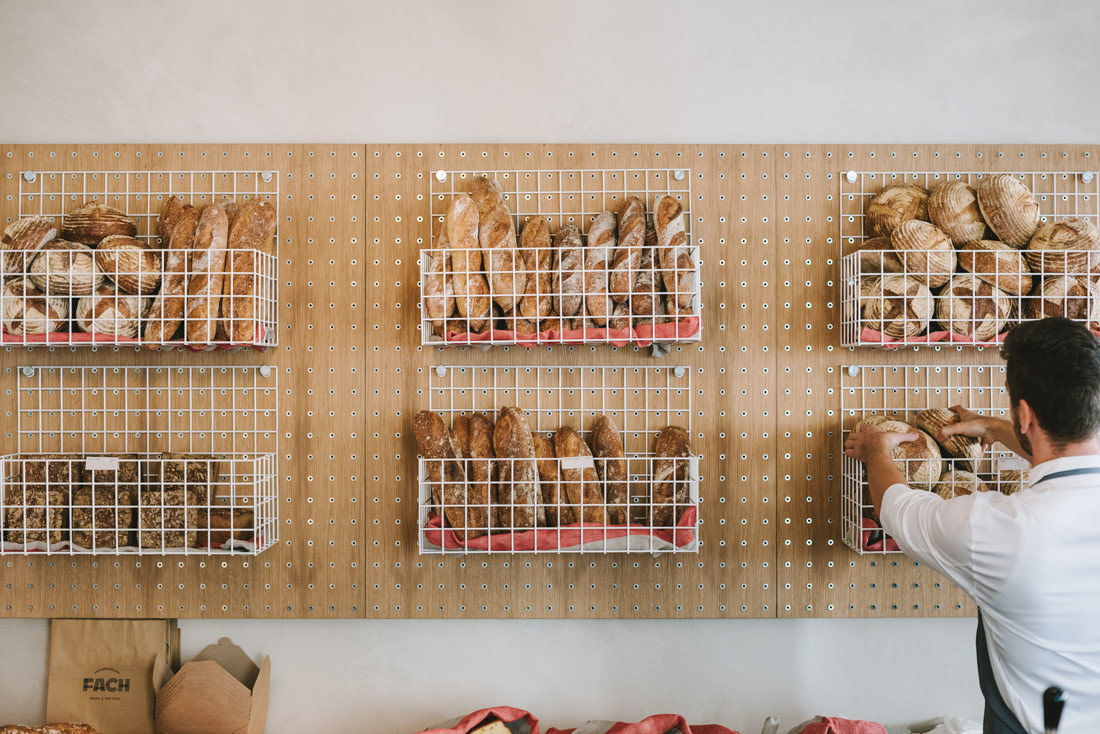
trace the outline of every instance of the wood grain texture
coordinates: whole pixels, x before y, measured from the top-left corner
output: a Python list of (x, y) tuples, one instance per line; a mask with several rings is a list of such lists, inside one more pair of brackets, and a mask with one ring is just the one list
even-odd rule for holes
[[(299, 145), (149, 145), (0, 145), (0, 224), (17, 216), (20, 170), (197, 170), (279, 170), (279, 249), (280, 345), (265, 352), (157, 352), (109, 346), (92, 349), (0, 349), (0, 415), (15, 410), (13, 389), (18, 364), (84, 365), (274, 365), (280, 372), (280, 542), (259, 557), (147, 556), (4, 556), (0, 562), (0, 616), (37, 617), (354, 617), (363, 615), (362, 477), (363, 473), (364, 360), (362, 315), (369, 307), (364, 301), (363, 146)], [(14, 425), (0, 429), (0, 448), (15, 451)]]

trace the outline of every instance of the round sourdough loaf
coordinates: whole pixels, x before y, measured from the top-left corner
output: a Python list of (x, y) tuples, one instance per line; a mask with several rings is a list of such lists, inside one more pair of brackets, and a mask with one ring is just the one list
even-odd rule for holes
[(41, 216), (22, 217), (6, 226), (0, 241), (0, 248), (3, 252), (2, 266), (4, 279), (23, 275), (40, 249), (57, 236), (57, 227), (49, 217)]
[(1032, 270), (1044, 276), (1059, 275), (1057, 274), (1083, 276), (1088, 273), (1090, 266), (1090, 255), (1100, 248), (1100, 233), (1094, 225), (1084, 218), (1070, 218), (1040, 226), (1031, 239), (1027, 249), (1023, 251), (1023, 256)]
[(941, 328), (980, 341), (989, 341), (1008, 326), (1011, 318), (1013, 305), (1010, 297), (1002, 291), (970, 274), (964, 274), (955, 277), (936, 297), (935, 317)]
[(986, 223), (981, 214), (975, 189), (960, 181), (942, 182), (931, 189), (928, 200), (928, 213), (930, 222), (943, 231), (957, 247), (971, 241), (983, 239), (986, 228)]
[(1039, 225), (1039, 204), (1028, 188), (1015, 176), (1007, 174), (995, 174), (981, 179), (977, 189), (979, 206), (983, 217), (1000, 241), (1018, 249), (1026, 247)]
[(956, 252), (949, 238), (943, 232), (933, 225), (919, 220), (910, 220), (900, 224), (892, 233), (891, 238), (893, 249), (897, 251), (905, 273), (934, 289), (941, 287), (949, 281), (954, 273), (956, 265)]
[(915, 184), (907, 184), (889, 185), (874, 196), (868, 204), (865, 214), (868, 227), (866, 234), (872, 237), (888, 237), (898, 225), (905, 221), (915, 219), (927, 221), (928, 217), (927, 205), (929, 192)]
[(1033, 279), (1021, 252), (1001, 242), (992, 240), (976, 240), (966, 243), (958, 252), (958, 262), (960, 268), (975, 275), (980, 279), (1011, 295), (1022, 295), (1030, 292), (1033, 286)]
[(1038, 280), (1033, 290), (1025, 299), (1024, 308), (1024, 317), (1033, 320), (1051, 317), (1063, 317), (1079, 321), (1100, 321), (1100, 298), (1096, 287), (1087, 281), (1067, 276), (1055, 276)]
[(969, 472), (957, 470), (950, 470), (942, 475), (939, 480), (934, 486), (932, 491), (944, 499), (949, 499), (969, 495), (975, 492), (986, 492), (990, 491), (989, 487), (974, 474)]
[(902, 265), (896, 252), (892, 250), (890, 238), (886, 237), (876, 237), (860, 241), (846, 249), (845, 255), (859, 253), (860, 272), (865, 275), (880, 275), (890, 273), (902, 273)]
[(118, 291), (113, 285), (106, 283), (97, 288), (94, 294), (81, 298), (77, 303), (75, 314), (77, 328), (86, 333), (136, 338), (140, 330), (140, 321), (148, 304), (148, 299)]
[(853, 428), (853, 432), (859, 432), (864, 425), (874, 425), (886, 432), (901, 433), (917, 433), (921, 436), (915, 441), (903, 442), (893, 449), (892, 457), (899, 470), (905, 475), (911, 487), (927, 489), (942, 475), (942, 459), (939, 447), (930, 435), (904, 422), (880, 417), (871, 417), (861, 421)]
[(1027, 485), (1029, 480), (1029, 470), (1023, 470), (1009, 469), (998, 472), (995, 481), (997, 490), (1003, 494), (1009, 495), (1017, 493)]
[(4, 331), (9, 334), (16, 335), (51, 333), (63, 329), (69, 314), (69, 302), (67, 298), (45, 297), (35, 286), (29, 278), (21, 277), (7, 281), (0, 293), (0, 310), (2, 310)]
[(112, 235), (103, 239), (95, 251), (95, 259), (99, 269), (117, 285), (119, 289), (127, 293), (141, 295), (151, 295), (157, 291), (161, 280), (161, 259), (160, 255), (135, 238), (124, 235)]
[(916, 414), (914, 421), (916, 426), (930, 435), (934, 438), (947, 456), (967, 462), (968, 470), (973, 471), (973, 462), (981, 458), (983, 454), (981, 443), (979, 439), (955, 434), (940, 440), (940, 431), (945, 427), (959, 422), (961, 418), (953, 412), (944, 408), (929, 408)]
[(933, 296), (927, 286), (916, 279), (907, 275), (894, 274), (871, 279), (864, 294), (863, 315), (864, 325), (896, 339), (919, 335), (926, 331), (934, 308)]
[(137, 232), (137, 222), (120, 210), (104, 204), (89, 202), (78, 207), (64, 217), (60, 237), (79, 243), (94, 246), (108, 236), (117, 235), (135, 236)]
[(31, 263), (29, 269), (30, 277), (39, 290), (50, 296), (60, 296), (64, 295), (79, 296), (91, 294), (103, 281), (104, 277), (95, 264), (93, 249), (85, 245), (61, 239), (55, 239), (45, 245)]

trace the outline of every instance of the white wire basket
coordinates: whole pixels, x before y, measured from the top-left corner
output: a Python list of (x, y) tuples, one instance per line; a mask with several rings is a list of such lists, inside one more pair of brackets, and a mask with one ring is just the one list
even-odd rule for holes
[[(1084, 323), (1100, 335), (1100, 250), (1002, 251), (998, 253), (955, 244), (955, 257), (946, 260), (921, 250), (902, 252), (887, 248), (861, 249), (872, 236), (864, 221), (868, 202), (886, 186), (908, 183), (928, 189), (940, 183), (959, 181), (973, 187), (995, 172), (849, 172), (840, 175), (841, 345), (847, 347), (866, 346), (892, 348), (904, 346), (943, 345), (987, 347), (999, 344), (1013, 324), (1058, 315)], [(1040, 224), (1076, 218), (1100, 225), (1100, 176), (1089, 172), (1031, 172), (1010, 174), (1030, 189), (1039, 205)], [(985, 240), (997, 239), (987, 230)]]
[[(421, 344), (439, 347), (562, 344), (609, 344), (617, 346), (697, 341), (701, 339), (701, 248), (692, 234), (691, 169), (610, 169), (459, 171), (439, 170), (430, 172), (430, 240), (420, 252)], [(530, 282), (531, 288), (519, 293), (495, 291), (492, 267), (480, 248), (438, 248), (438, 235), (454, 196), (468, 192), (474, 178), (483, 176), (498, 180), (518, 235), (529, 220), (543, 218), (553, 237), (567, 224), (579, 228), (583, 250), (587, 254), (588, 232), (596, 217), (603, 212), (617, 212), (628, 197), (638, 197), (645, 207), (648, 227), (653, 227), (653, 207), (658, 196), (672, 196), (682, 205), (688, 261), (669, 257), (663, 265), (656, 253), (665, 251), (648, 238), (645, 249), (649, 252), (627, 278), (614, 279), (610, 266), (614, 251), (605, 260), (583, 257), (574, 272), (581, 286), (572, 296), (581, 299), (580, 313), (566, 318), (555, 312), (529, 321), (514, 313), (502, 313), (494, 304), (487, 319), (472, 319), (455, 310), (437, 326), (429, 316), (428, 284), (435, 278), (485, 278), (490, 299), (550, 299), (557, 307), (562, 291), (536, 263), (550, 263), (551, 272), (559, 271), (559, 246), (519, 248), (512, 269), (504, 272), (508, 283)], [(586, 307), (595, 302), (607, 318), (594, 318)], [(636, 283), (654, 283), (651, 290), (640, 293)]]
[[(493, 423), (502, 407), (515, 406), (522, 412), (534, 436), (550, 439), (559, 428), (572, 427), (587, 444), (594, 424), (605, 415), (615, 424), (623, 448), (621, 482), (614, 486), (607, 459), (581, 456), (544, 459), (534, 489), (534, 501), (522, 507), (511, 502), (524, 464), (530, 466), (532, 458), (418, 459), (419, 550), (421, 554), (535, 553), (698, 553), (700, 542), (700, 459), (688, 450), (677, 459), (654, 455), (659, 432), (670, 426), (681, 427), (692, 437), (691, 376), (688, 368), (600, 367), (450, 367), (437, 367), (429, 373), (428, 409), (440, 415), (445, 425), (454, 426), (456, 418), (482, 413)], [(461, 478), (461, 483), (448, 490), (448, 462)], [(577, 503), (569, 497), (585, 497)]]
[(17, 452), (0, 457), (0, 554), (259, 554), (278, 542), (278, 379), (270, 367), (64, 367), (26, 366), (19, 369), (17, 397)]
[[(18, 217), (47, 216), (56, 224), (59, 242), (46, 245), (49, 254), (36, 249), (6, 250), (0, 261), (0, 311), (3, 315), (0, 344), (7, 346), (60, 346), (143, 345), (158, 349), (189, 348), (193, 350), (252, 348), (264, 349), (278, 344), (278, 230), (268, 250), (247, 248), (229, 250), (221, 266), (191, 249), (186, 257), (175, 257), (158, 235), (158, 219), (165, 204), (174, 196), (198, 209), (206, 204), (262, 200), (273, 206), (278, 226), (279, 171), (24, 171), (19, 178)], [(124, 212), (136, 225), (135, 239), (148, 250), (110, 250), (61, 241), (66, 214), (86, 203), (104, 204)], [(214, 284), (206, 305), (195, 312), (189, 309), (204, 297), (186, 294), (193, 279), (211, 280)], [(165, 335), (159, 338), (148, 337), (154, 321)], [(173, 280), (183, 285), (169, 292), (161, 287)], [(229, 283), (241, 286), (231, 297)]]
[[(842, 534), (845, 545), (862, 554), (899, 552), (895, 541), (883, 533), (873, 508), (862, 463), (843, 454), (844, 441), (859, 422), (874, 417), (890, 419), (913, 426), (916, 414), (929, 408), (947, 408), (958, 405), (983, 415), (1011, 419), (1003, 365), (932, 366), (878, 365), (849, 365), (841, 369), (841, 413), (840, 450), (842, 465)], [(1000, 444), (996, 444), (979, 459), (955, 459), (942, 450), (940, 460), (904, 459), (906, 473), (912, 487), (932, 491), (947, 499), (974, 491), (998, 491), (1010, 495), (1026, 486), (1028, 463)]]

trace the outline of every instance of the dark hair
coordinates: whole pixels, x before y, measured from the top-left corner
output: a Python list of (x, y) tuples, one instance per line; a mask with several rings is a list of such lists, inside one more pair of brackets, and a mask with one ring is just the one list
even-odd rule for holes
[(1001, 353), (1006, 362), (1006, 382), (1013, 406), (1023, 398), (1035, 414), (1040, 427), (1057, 446), (1089, 439), (1100, 432), (1100, 343), (1084, 324), (1058, 316), (1016, 325), (1006, 336)]

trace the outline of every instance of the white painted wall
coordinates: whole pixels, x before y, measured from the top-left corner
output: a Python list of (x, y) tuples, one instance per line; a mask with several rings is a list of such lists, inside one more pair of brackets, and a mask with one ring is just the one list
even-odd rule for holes
[[(540, 2), (193, 0), (183, 4), (127, 1), (1, 0), (0, 5), (0, 140), (7, 142), (239, 142), (546, 141), (1095, 143), (1096, 137), (1100, 5), (1090, 2), (813, 2), (655, 2), (647, 0)], [(406, 732), (492, 702), (529, 707), (553, 725), (674, 710), (754, 732), (766, 714), (780, 713), (788, 725), (819, 711), (901, 724), (942, 713), (980, 717), (971, 620), (717, 622), (184, 622), (185, 655), (226, 634), (254, 655), (271, 654), (275, 668), (269, 732)], [(43, 714), (47, 623), (0, 620), (0, 719), (37, 721)]]

